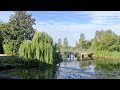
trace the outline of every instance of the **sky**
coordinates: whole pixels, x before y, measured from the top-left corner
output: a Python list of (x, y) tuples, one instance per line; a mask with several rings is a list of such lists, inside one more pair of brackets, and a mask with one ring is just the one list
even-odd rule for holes
[[(32, 26), (38, 31), (43, 32), (41, 31), (46, 32), (52, 37), (55, 42), (57, 42), (60, 37), (63, 43), (63, 41), (66, 36), (67, 38), (70, 46), (75, 46), (77, 40), (78, 41), (80, 37), (81, 32), (82, 33), (84, 33), (86, 38), (86, 39), (90, 40), (93, 39), (95, 34), (96, 30), (106, 30), (110, 29), (118, 35), (120, 35), (120, 11), (28, 11), (29, 14), (32, 14), (32, 18), (33, 16), (36, 20), (36, 25)], [(11, 14), (15, 14), (14, 13), (13, 11), (0, 11), (0, 21), (7, 22), (8, 22)]]

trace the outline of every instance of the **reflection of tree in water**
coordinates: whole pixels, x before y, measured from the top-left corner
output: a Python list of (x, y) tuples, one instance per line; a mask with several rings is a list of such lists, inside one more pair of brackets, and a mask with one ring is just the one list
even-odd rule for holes
[(29, 74), (27, 74), (27, 79), (52, 79), (53, 74), (53, 70), (52, 69), (48, 69), (43, 71), (37, 70), (29, 70)]
[(17, 77), (24, 79), (53, 79), (54, 75), (54, 68), (52, 67), (50, 68), (49, 68), (45, 70), (42, 70), (44, 71), (37, 69), (39, 68), (34, 69), (36, 68), (32, 69), (17, 69), (10, 71), (4, 73), (6, 74)]
[(101, 70), (99, 71), (104, 71), (100, 73), (101, 74), (96, 75), (96, 78), (100, 79), (98, 78), (103, 79), (119, 79), (119, 72), (116, 72), (116, 70), (119, 71), (120, 70), (120, 66), (114, 65), (104, 65), (96, 64), (95, 70), (97, 71)]
[(95, 70), (120, 70), (120, 65), (118, 64), (96, 64)]
[(91, 61), (79, 61), (79, 64), (80, 68), (84, 68), (88, 67), (94, 63)]

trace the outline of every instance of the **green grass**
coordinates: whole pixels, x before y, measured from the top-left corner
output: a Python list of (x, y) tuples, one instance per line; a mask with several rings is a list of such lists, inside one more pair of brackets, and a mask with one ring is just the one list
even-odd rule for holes
[(42, 69), (48, 68), (52, 66), (53, 66), (53, 65), (41, 62), (38, 63), (38, 60), (33, 60), (29, 59), (25, 60), (21, 58), (18, 56), (0, 56), (0, 64), (5, 63), (10, 64), (19, 63), (24, 65), (24, 69), (25, 67), (28, 68), (28, 67), (31, 68), (38, 67)]
[(113, 60), (120, 60), (120, 52), (117, 52), (113, 51), (115, 52), (103, 51), (95, 51), (93, 57), (95, 60), (99, 59), (103, 59), (108, 60), (106, 59)]
[(0, 63), (6, 63), (10, 64), (17, 63), (22, 63), (23, 62), (21, 57), (20, 59), (19, 56), (0, 56)]
[(94, 53), (93, 57), (96, 65), (103, 68), (109, 68), (111, 70), (114, 68), (119, 69), (120, 65), (120, 52), (116, 52), (102, 51), (98, 51), (94, 52)]

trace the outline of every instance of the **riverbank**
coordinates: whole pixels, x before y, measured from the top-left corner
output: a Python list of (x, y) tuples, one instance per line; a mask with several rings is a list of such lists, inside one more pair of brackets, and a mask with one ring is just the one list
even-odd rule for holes
[(100, 66), (100, 68), (98, 65), (94, 64), (95, 61), (94, 60), (82, 61), (72, 61), (74, 60), (70, 61), (69, 60), (65, 61), (62, 61), (60, 64), (60, 66), (48, 68), (47, 66), (46, 70), (41, 70), (38, 68), (26, 68), (22, 67), (24, 68), (19, 67), (18, 69), (18, 67), (10, 70), (1, 71), (0, 74), (0, 78), (3, 77), (2, 79), (31, 79), (120, 79), (120, 68), (119, 68), (115, 70), (113, 66), (112, 65), (108, 65), (108, 68), (104, 66)]
[(119, 67), (120, 63), (120, 52), (116, 52), (102, 51), (98, 51), (94, 52), (93, 58), (94, 58), (96, 64), (103, 65), (118, 65)]

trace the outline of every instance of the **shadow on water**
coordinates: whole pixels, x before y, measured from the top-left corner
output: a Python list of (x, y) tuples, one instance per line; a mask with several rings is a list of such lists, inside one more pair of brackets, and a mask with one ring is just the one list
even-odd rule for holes
[(72, 59), (66, 58), (67, 59), (63, 59), (65, 60), (59, 64), (61, 65), (57, 65), (56, 67), (49, 67), (49, 68), (47, 67), (46, 69), (42, 70), (38, 68), (33, 68), (29, 69), (25, 68), (16, 68), (14, 69), (1, 72), (0, 73), (3, 74), (4, 74), (17, 77), (23, 79), (116, 79), (120, 78), (120, 65), (99, 65), (95, 63), (94, 64), (94, 60), (78, 61), (77, 60), (76, 58)]
[(53, 79), (54, 73), (53, 67), (50, 68), (45, 70), (44, 71), (37, 68), (27, 69), (20, 69), (18, 68), (10, 70), (3, 72), (3, 74), (4, 74), (17, 77), (23, 79)]

